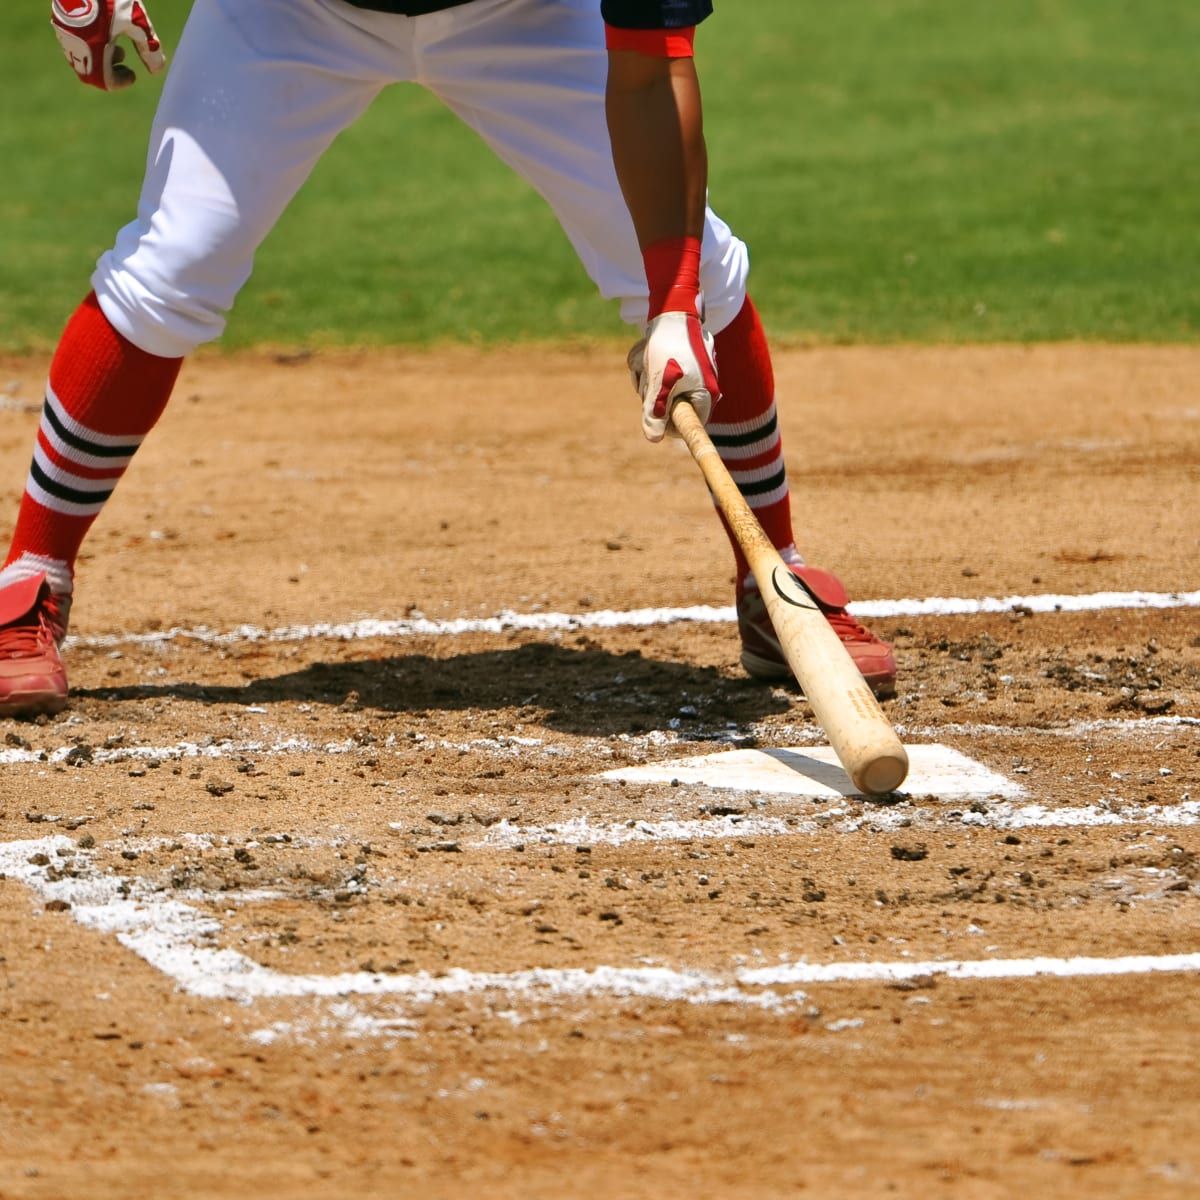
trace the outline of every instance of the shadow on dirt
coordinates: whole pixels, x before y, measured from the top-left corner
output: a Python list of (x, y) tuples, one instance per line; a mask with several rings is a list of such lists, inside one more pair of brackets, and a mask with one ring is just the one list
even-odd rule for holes
[(471, 653), (443, 659), (418, 654), (350, 661), (315, 663), (297, 671), (236, 685), (210, 685), (182, 682), (76, 690), (76, 698), (118, 702), (166, 698), (206, 704), (258, 705), (293, 702), (418, 715), (431, 711), (514, 710), (522, 721), (534, 721), (563, 732), (598, 735), (672, 727), (684, 729), (746, 723), (790, 709), (791, 702), (773, 689), (747, 679), (723, 676), (717, 669), (646, 658), (638, 650), (616, 654), (597, 648), (575, 649), (538, 643), (505, 650)]

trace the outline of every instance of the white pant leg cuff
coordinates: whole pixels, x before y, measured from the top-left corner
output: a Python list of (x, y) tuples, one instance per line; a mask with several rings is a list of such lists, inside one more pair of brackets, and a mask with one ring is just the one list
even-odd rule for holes
[(154, 296), (127, 273), (115, 268), (110, 251), (100, 259), (91, 281), (102, 312), (116, 331), (135, 346), (149, 354), (164, 358), (184, 358), (199, 345), (216, 338), (223, 332), (225, 322), (217, 317), (207, 323), (182, 315)]

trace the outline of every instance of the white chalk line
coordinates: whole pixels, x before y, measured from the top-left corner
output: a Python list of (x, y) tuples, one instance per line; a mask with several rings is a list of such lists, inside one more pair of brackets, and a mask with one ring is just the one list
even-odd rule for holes
[(1092, 612), (1118, 610), (1163, 609), (1200, 607), (1200, 591), (1159, 592), (1130, 591), (1081, 594), (1039, 594), (1020, 596), (969, 598), (932, 597), (923, 599), (877, 600), (853, 602), (848, 607), (857, 617), (870, 618), (999, 614), (1023, 611), (1039, 614)]
[[(607, 738), (582, 738), (572, 745), (547, 744), (543, 738), (504, 736), (457, 741), (431, 738), (418, 732), (411, 738), (391, 734), (375, 743), (360, 743), (350, 739), (334, 742), (319, 742), (295, 736), (272, 740), (220, 738), (158, 746), (92, 747), (86, 761), (99, 764), (181, 761), (191, 759), (214, 760), (260, 756), (370, 754), (411, 747), (511, 756), (536, 751), (559, 759), (601, 753), (612, 748)], [(1045, 737), (1072, 739), (1091, 735), (1136, 736), (1179, 729), (1200, 728), (1200, 717), (1158, 716), (1139, 718), (1083, 720), (1052, 727), (981, 724), (950, 724), (939, 726), (895, 726), (901, 737), (931, 738), (949, 736), (972, 738), (1018, 737), (1026, 739)], [(722, 744), (739, 745), (756, 734), (728, 730), (709, 736), (682, 736), (670, 730), (657, 730), (641, 735), (620, 735), (619, 742), (623, 747), (656, 751), (668, 748)], [(72, 743), (50, 749), (0, 748), (0, 765), (61, 765), (80, 753), (79, 745)], [(792, 741), (818, 743), (826, 737), (818, 727), (790, 727), (776, 732)]]
[(984, 811), (905, 805), (856, 810), (839, 806), (806, 816), (731, 815), (699, 819), (638, 820), (597, 823), (584, 816), (548, 825), (514, 825), (502, 820), (473, 842), (463, 843), (463, 849), (510, 849), (516, 846), (551, 845), (617, 846), (635, 843), (657, 843), (815, 836), (824, 834), (893, 833), (909, 829), (968, 827), (1000, 830), (1123, 827), (1178, 828), (1200, 826), (1200, 801), (1187, 800), (1177, 805), (1147, 805), (1112, 803), (1051, 808), (1036, 804), (990, 803)]
[[(193, 759), (215, 760), (219, 759), (292, 755), (344, 755), (359, 752), (370, 754), (397, 748), (447, 749), (462, 752), (485, 752), (512, 757), (519, 753), (539, 749), (555, 758), (571, 752), (559, 747), (545, 746), (542, 739), (510, 736), (456, 742), (415, 733), (411, 738), (392, 734), (376, 742), (359, 742), (352, 739), (324, 743), (298, 737), (290, 737), (268, 741), (257, 739), (210, 738), (199, 742), (182, 741), (164, 746), (88, 747), (84, 761), (100, 764), (179, 761)], [(81, 752), (77, 743), (46, 750), (16, 748), (0, 749), (0, 765), (54, 765), (72, 762)]]
[[(892, 982), (939, 976), (955, 979), (994, 980), (1043, 977), (1074, 978), (1200, 971), (1200, 953), (1104, 957), (1035, 957), (1014, 959), (788, 963), (755, 969), (737, 968), (724, 974), (650, 966), (559, 969), (537, 968), (512, 972), (478, 972), (457, 967), (436, 975), (424, 972), (396, 976), (359, 971), (329, 975), (291, 974), (265, 967), (240, 953), (211, 946), (222, 930), (219, 921), (188, 904), (165, 897), (138, 881), (133, 882), (93, 869), (84, 878), (51, 878), (51, 867), (29, 861), (39, 854), (54, 860), (58, 850), (75, 849), (68, 838), (50, 837), (0, 845), (0, 874), (20, 880), (44, 900), (69, 903), (72, 916), (86, 928), (116, 936), (117, 941), (173, 980), (180, 989), (194, 996), (243, 1002), (305, 998), (388, 997), (424, 1005), (448, 996), (493, 993), (544, 1001), (603, 996), (707, 1004), (733, 1004), (777, 1012), (790, 1009), (804, 999), (804, 993), (757, 990), (819, 983)], [(89, 859), (76, 850), (74, 867)]]
[(1140, 736), (1149, 731), (1167, 731), (1177, 729), (1200, 728), (1200, 717), (1174, 715), (1136, 718), (1110, 718), (1080, 719), (1053, 726), (1001, 725), (986, 723), (951, 723), (935, 726), (908, 726), (898, 723), (895, 727), (900, 736), (935, 737), (950, 736), (979, 737), (1007, 737), (1012, 736), (1024, 738), (1049, 737), (1075, 739), (1093, 735)]
[[(443, 997), (495, 992), (546, 1000), (608, 996), (706, 1004), (727, 1003), (777, 1011), (803, 1000), (803, 994), (747, 991), (728, 979), (704, 972), (655, 967), (538, 968), (513, 972), (476, 972), (456, 967), (440, 973), (382, 974), (359, 971), (329, 975), (289, 974), (262, 965), (234, 950), (213, 948), (211, 944), (221, 933), (221, 922), (186, 903), (160, 895), (148, 886), (95, 870), (80, 878), (51, 878), (51, 867), (30, 862), (34, 856), (45, 855), (54, 863), (58, 850), (76, 849), (70, 839), (55, 836), (0, 845), (0, 875), (20, 880), (46, 901), (60, 900), (69, 904), (72, 915), (83, 927), (116, 936), (117, 941), (173, 980), (180, 989), (194, 996), (248, 1003), (260, 1000), (305, 998), (390, 997), (424, 1005)], [(90, 857), (76, 850), (71, 863), (90, 862)], [(213, 901), (224, 903), (224, 897), (214, 893)]]
[[(439, 637), (516, 632), (544, 632), (646, 627), (682, 623), (728, 623), (737, 620), (734, 607), (699, 606), (574, 613), (522, 613), (506, 610), (493, 617), (434, 620), (422, 616), (405, 619), (367, 618), (348, 622), (304, 624), (272, 628), (244, 624), (223, 632), (204, 626), (139, 633), (118, 633), (70, 637), (66, 645), (99, 649), (131, 645), (160, 646), (179, 640), (215, 645), (230, 645), (253, 642), (292, 642), (312, 640), (349, 641), (380, 638)], [(1021, 611), (1031, 613), (1077, 613), (1127, 609), (1167, 609), (1200, 607), (1200, 591), (1160, 592), (1132, 591), (1083, 594), (1049, 594), (977, 598), (943, 597), (868, 600), (852, 602), (848, 610), (859, 619), (996, 614)]]
[[(192, 759), (216, 759), (294, 754), (316, 754), (339, 755), (366, 748), (350, 740), (333, 743), (319, 743), (301, 738), (288, 738), (269, 743), (258, 740), (218, 740), (207, 744), (183, 741), (167, 746), (139, 746), (112, 748), (88, 748), (85, 761), (98, 764), (178, 761)], [(45, 750), (14, 748), (0, 750), (0, 765), (38, 764), (55, 765), (70, 762), (81, 753), (79, 745), (71, 744)]]
[(1143, 955), (1112, 957), (1036, 957), (1024, 959), (842, 963), (829, 964), (795, 963), (738, 972), (737, 979), (743, 985), (813, 984), (851, 982), (899, 982), (930, 977), (970, 980), (1027, 979), (1041, 977), (1068, 978), (1088, 978), (1200, 971), (1200, 952), (1169, 955)]

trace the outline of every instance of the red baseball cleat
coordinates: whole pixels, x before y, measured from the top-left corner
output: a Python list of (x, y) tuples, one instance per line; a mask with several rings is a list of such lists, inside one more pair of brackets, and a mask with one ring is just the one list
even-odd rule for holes
[[(841, 581), (833, 573), (809, 566), (790, 568), (817, 602), (875, 695), (885, 698), (895, 695), (896, 666), (891, 647), (860, 624), (845, 610), (849, 598)], [(793, 676), (772, 626), (759, 591), (754, 587), (739, 595), (737, 602), (738, 625), (742, 643), (741, 663), (747, 673), (756, 678), (767, 680), (783, 680)]]
[(57, 645), (65, 637), (70, 598), (52, 594), (45, 575), (38, 575), (0, 589), (0, 717), (25, 716), (57, 713), (67, 705), (68, 689), (66, 673)]

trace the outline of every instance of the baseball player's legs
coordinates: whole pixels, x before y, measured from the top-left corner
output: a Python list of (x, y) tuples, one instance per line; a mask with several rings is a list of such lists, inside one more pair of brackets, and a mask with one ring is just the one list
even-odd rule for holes
[[(68, 323), (51, 365), (41, 425), (11, 547), (0, 576), (0, 713), (54, 711), (66, 701), (66, 679), (56, 646), (65, 634), (77, 554), (84, 537), (168, 399), (183, 356), (201, 342), (218, 336), (237, 292), (249, 275), (256, 249), (331, 139), (366, 107), (381, 86), (404, 71), (404, 46), (379, 43), (342, 15), (356, 11), (333, 0), (196, 0), (156, 112), (138, 215), (98, 263), (90, 295)], [(403, 22), (395, 32), (411, 36), (411, 25)]]
[(155, 116), (137, 218), (119, 232), (114, 247), (101, 257), (92, 281), (101, 306), (116, 330), (147, 352), (178, 357), (221, 334), (235, 297), (250, 275), (256, 250), (337, 133), (359, 116), (386, 82), (386, 59), (360, 30), (340, 18), (341, 8), (318, 0), (196, 0), (178, 47)]
[[(604, 106), (607, 59), (596, 0), (566, 0), (550, 5), (531, 0), (478, 0), (421, 21), (428, 23), (418, 41), (417, 76), (546, 198), (602, 296), (619, 299), (623, 318), (640, 326), (647, 316), (647, 289), (639, 245), (613, 167)], [(701, 279), (708, 326), (716, 336), (716, 357), (723, 397), (708, 428), (722, 459), (775, 546), (798, 570), (804, 567), (793, 540), (787, 479), (776, 413), (770, 351), (756, 309), (745, 292), (749, 258), (745, 247), (710, 207), (702, 239)], [(770, 676), (790, 673), (739, 547), (731, 534), (744, 664), (753, 673)], [(874, 683), (895, 678), (889, 650), (845, 613), (838, 586), (818, 597), (850, 650)]]

